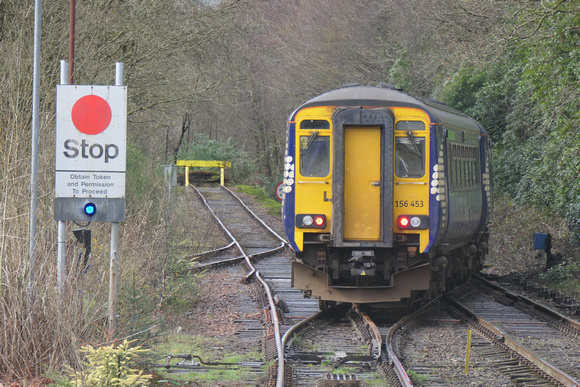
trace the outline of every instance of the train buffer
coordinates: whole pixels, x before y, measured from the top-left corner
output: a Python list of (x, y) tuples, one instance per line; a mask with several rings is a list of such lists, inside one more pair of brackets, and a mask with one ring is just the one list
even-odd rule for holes
[(189, 186), (189, 167), (220, 167), (220, 183), (223, 187), (225, 181), (224, 176), (224, 168), (231, 168), (231, 161), (224, 161), (202, 160), (177, 160), (175, 165), (185, 167), (185, 186)]

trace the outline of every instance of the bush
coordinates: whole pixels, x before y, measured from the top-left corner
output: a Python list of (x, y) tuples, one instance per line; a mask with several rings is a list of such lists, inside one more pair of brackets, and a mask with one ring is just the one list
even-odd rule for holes
[[(578, 37), (574, 34), (557, 34), (546, 41), (530, 39), (489, 63), (476, 68), (466, 67), (457, 73), (442, 92), (443, 100), (450, 105), (476, 118), (488, 131), (494, 144), (493, 151), (494, 189), (497, 193), (506, 193), (519, 203), (546, 208), (556, 215), (566, 219), (574, 239), (580, 240), (580, 209), (574, 204), (580, 202), (580, 184), (577, 177), (580, 172), (580, 163), (577, 156), (580, 146), (580, 133), (576, 129), (580, 124), (578, 89), (569, 85), (577, 84), (580, 67), (575, 60), (576, 52), (563, 57), (555, 47), (559, 47), (565, 52), (569, 49), (570, 41)], [(564, 23), (558, 27), (566, 28)]]
[(544, 273), (540, 274), (540, 279), (554, 285), (560, 284), (560, 283), (580, 277), (580, 261), (575, 262), (566, 262), (556, 266), (550, 268)]
[(136, 361), (142, 353), (150, 351), (139, 346), (131, 348), (132, 342), (125, 340), (122, 344), (117, 346), (113, 345), (95, 348), (90, 345), (85, 346), (81, 348), (81, 352), (86, 353), (86, 360), (83, 362), (81, 371), (75, 371), (69, 367), (67, 372), (68, 376), (57, 377), (56, 385), (61, 386), (93, 386), (97, 387), (106, 386), (147, 386), (153, 375), (144, 375), (142, 370), (134, 369)]
[(254, 165), (247, 154), (234, 144), (232, 138), (227, 139), (225, 142), (211, 139), (206, 134), (198, 133), (194, 135), (194, 141), (181, 148), (177, 155), (177, 159), (194, 160), (207, 160), (232, 161), (231, 176), (231, 180), (238, 182), (243, 182), (249, 178), (254, 167)]

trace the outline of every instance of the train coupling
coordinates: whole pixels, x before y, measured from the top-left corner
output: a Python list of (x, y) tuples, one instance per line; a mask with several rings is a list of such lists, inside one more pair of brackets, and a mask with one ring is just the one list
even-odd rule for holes
[(364, 250), (352, 250), (352, 256), (349, 261), (350, 264), (351, 276), (375, 276), (376, 263), (374, 261), (375, 254), (374, 251)]

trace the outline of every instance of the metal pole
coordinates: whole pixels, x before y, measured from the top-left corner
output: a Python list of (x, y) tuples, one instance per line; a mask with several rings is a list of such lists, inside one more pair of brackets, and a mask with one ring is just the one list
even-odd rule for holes
[(61, 60), (61, 65), (60, 72), (61, 70), (60, 77), (60, 84), (65, 85), (63, 84), (68, 84), (68, 72), (67, 63), (65, 60)]
[(116, 73), (115, 82), (116, 86), (121, 86), (123, 85), (123, 81), (124, 63), (120, 62), (116, 62)]
[(74, 60), (75, 38), (75, 21), (76, 5), (75, 0), (70, 0), (70, 25), (69, 48), (69, 79), (68, 84), (74, 84)]
[(30, 203), (29, 256), (30, 269), (29, 288), (34, 281), (35, 272), (35, 255), (37, 230), (36, 226), (37, 208), (37, 188), (38, 166), (39, 128), (39, 100), (40, 78), (41, 31), (41, 24), (42, 4), (41, 0), (35, 0), (34, 37), (33, 72), (33, 94), (31, 140), (31, 198)]
[[(119, 231), (119, 223), (114, 221), (111, 225), (111, 236), (110, 259), (110, 280), (109, 295), (108, 318), (108, 328), (109, 336), (112, 337), (117, 329), (116, 322), (117, 289), (118, 263), (118, 253)], [(116, 70), (115, 83), (118, 87), (123, 85), (123, 63), (117, 62), (116, 65)]]
[(64, 294), (65, 263), (66, 241), (66, 221), (58, 221), (58, 232), (57, 255), (57, 288), (58, 292), (62, 297)]
[[(66, 221), (58, 221), (57, 246), (57, 288), (58, 292), (62, 297), (64, 294), (64, 286), (66, 254)], [(64, 85), (64, 84), (68, 84), (69, 76), (67, 64), (66, 60), (61, 60), (60, 75), (60, 83)]]
[(118, 245), (119, 223), (113, 222), (111, 225), (111, 236), (110, 259), (110, 281), (109, 294), (108, 317), (108, 328), (109, 336), (112, 337), (116, 330), (116, 315), (117, 293), (117, 285), (118, 263), (117, 256), (118, 258)]

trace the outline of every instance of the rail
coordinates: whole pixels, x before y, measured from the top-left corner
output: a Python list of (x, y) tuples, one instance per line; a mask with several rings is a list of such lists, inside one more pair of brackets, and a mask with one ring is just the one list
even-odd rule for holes
[(406, 372), (404, 367), (394, 352), (392, 345), (395, 333), (409, 322), (414, 320), (428, 308), (432, 304), (439, 298), (436, 298), (420, 309), (398, 321), (390, 328), (385, 339), (385, 348), (389, 359), (392, 363), (393, 370), (396, 374), (399, 381), (403, 387), (411, 387), (413, 386)]
[(477, 280), (484, 285), (493, 290), (502, 294), (507, 298), (512, 300), (514, 302), (521, 302), (529, 306), (533, 309), (551, 317), (555, 320), (560, 322), (560, 325), (565, 325), (565, 328), (561, 328), (565, 331), (569, 332), (577, 337), (580, 337), (580, 322), (576, 321), (564, 316), (556, 311), (553, 310), (544, 305), (538, 303), (522, 295), (516, 294), (501, 286), (488, 280), (481, 276), (477, 275), (471, 275)]
[(538, 373), (557, 385), (574, 387), (579, 383), (570, 376), (556, 367), (544, 360), (535, 353), (524, 346), (517, 340), (511, 337), (502, 330), (480, 317), (472, 311), (467, 308), (457, 299), (449, 293), (446, 293), (441, 296), (453, 308), (452, 314), (466, 323), (496, 345), (509, 352), (515, 356), (521, 359), (527, 364), (535, 369)]
[[(246, 281), (253, 275), (261, 284), (266, 294), (271, 312), (272, 323), (274, 330), (274, 334), (278, 359), (277, 382), (276, 387), (283, 387), (284, 369), (284, 354), (280, 330), (280, 324), (273, 296), (268, 285), (261, 276), (258, 270), (256, 270), (251, 261), (251, 257), (245, 253), (242, 247), (236, 239), (217, 216), (210, 206), (206, 199), (196, 187), (192, 186), (194, 190), (202, 200), (207, 208), (218, 223), (227, 234), (230, 239), (236, 246), (241, 253), (250, 271), (245, 277)], [(250, 214), (260, 221), (263, 225), (281, 241), (281, 246), (277, 248), (284, 247), (287, 242), (276, 233), (260, 219), (231, 191), (226, 188), (222, 185), (222, 189), (226, 191), (240, 202)]]

